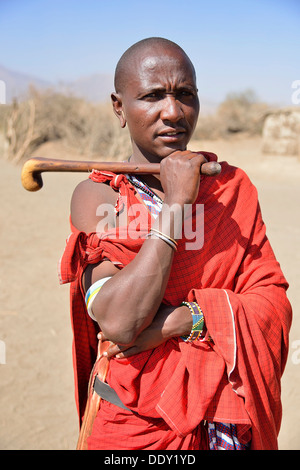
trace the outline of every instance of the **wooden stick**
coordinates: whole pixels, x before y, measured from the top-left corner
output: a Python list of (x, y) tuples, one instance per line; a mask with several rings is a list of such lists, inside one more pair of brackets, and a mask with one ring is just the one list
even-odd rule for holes
[[(33, 158), (26, 161), (22, 169), (21, 178), (22, 184), (25, 189), (32, 192), (40, 190), (42, 188), (43, 184), (41, 173), (46, 172), (90, 172), (94, 169), (102, 171), (109, 171), (115, 173), (140, 174), (159, 174), (160, 170), (160, 164), (147, 163), (143, 164), (138, 164), (127, 162), (108, 162), (86, 161), (61, 160), (57, 159), (39, 158)], [(216, 162), (208, 162), (201, 165), (201, 174), (212, 176), (219, 174), (221, 170), (220, 164)]]

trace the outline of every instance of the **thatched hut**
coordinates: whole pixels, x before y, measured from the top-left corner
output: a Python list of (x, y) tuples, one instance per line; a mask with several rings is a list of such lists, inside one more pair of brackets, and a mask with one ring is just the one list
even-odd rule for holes
[(291, 107), (281, 108), (267, 112), (265, 117), (262, 135), (263, 140), (262, 145), (262, 152), (283, 155), (300, 155), (300, 107), (295, 106)]

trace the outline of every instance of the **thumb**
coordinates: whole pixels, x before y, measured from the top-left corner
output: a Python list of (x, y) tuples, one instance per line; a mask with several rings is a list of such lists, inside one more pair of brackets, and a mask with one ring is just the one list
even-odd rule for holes
[(100, 341), (104, 341), (108, 340), (108, 339), (102, 331), (97, 334), (97, 339)]

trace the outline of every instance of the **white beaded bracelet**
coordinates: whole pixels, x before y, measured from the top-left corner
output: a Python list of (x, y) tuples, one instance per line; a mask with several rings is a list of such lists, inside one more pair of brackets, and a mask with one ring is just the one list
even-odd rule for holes
[(95, 317), (92, 312), (92, 305), (94, 301), (96, 296), (100, 290), (101, 288), (111, 277), (107, 277), (97, 281), (93, 284), (90, 287), (87, 291), (85, 297), (85, 301), (87, 309), (88, 315), (95, 321), (97, 321)]

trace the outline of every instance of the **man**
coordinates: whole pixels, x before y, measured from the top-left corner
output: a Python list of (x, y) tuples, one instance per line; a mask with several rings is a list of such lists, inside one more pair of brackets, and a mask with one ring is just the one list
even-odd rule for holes
[[(138, 164), (145, 162), (160, 163), (160, 175), (135, 178), (130, 175), (116, 175), (95, 171), (74, 190), (71, 206), (72, 231), (61, 264), (62, 283), (72, 281), (71, 292), (77, 396), (81, 419), (86, 401), (86, 387), (96, 352), (96, 336), (111, 343), (105, 353), (110, 362), (106, 378), (109, 394), (101, 402), (88, 443), (90, 449), (205, 449), (228, 448), (275, 449), (281, 420), (280, 381), (286, 361), (292, 310), (286, 296), (287, 284), (266, 237), (255, 189), (244, 172), (223, 162), (221, 174), (213, 176), (200, 176), (201, 164), (217, 160), (215, 154), (190, 152), (186, 149), (197, 122), (199, 105), (194, 67), (184, 51), (173, 42), (160, 38), (149, 38), (135, 44), (124, 53), (116, 68), (115, 91), (112, 95), (113, 109), (122, 127), (128, 126), (132, 143), (131, 162)], [(189, 244), (191, 231), (185, 230), (193, 218), (195, 244)], [(103, 207), (115, 207), (115, 213), (109, 210), (104, 217)], [(204, 206), (204, 219), (199, 211)]]

